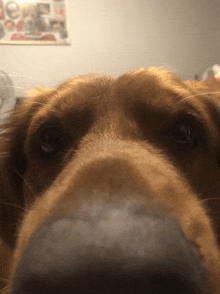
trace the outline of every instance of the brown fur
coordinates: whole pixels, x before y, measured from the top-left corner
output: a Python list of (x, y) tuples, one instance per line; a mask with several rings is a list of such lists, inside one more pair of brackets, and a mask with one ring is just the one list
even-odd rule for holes
[[(184, 82), (163, 70), (153, 69), (142, 69), (124, 74), (117, 79), (96, 75), (83, 76), (66, 82), (55, 90), (41, 89), (30, 92), (30, 97), (14, 110), (0, 138), (0, 184), (1, 206), (1, 244), (2, 281), (11, 284), (18, 263), (22, 256), (31, 236), (47, 219), (48, 215), (53, 216), (64, 214), (67, 207), (72, 206), (82, 209), (83, 205), (89, 206), (96, 202), (103, 204), (120, 201), (129, 197), (123, 192), (120, 199), (111, 198), (111, 192), (124, 186), (130, 191), (140, 191), (140, 196), (130, 200), (145, 204), (156, 202), (170, 215), (174, 215), (178, 220), (186, 237), (197, 249), (204, 263), (205, 283), (205, 294), (220, 294), (220, 252), (219, 248), (220, 232), (220, 84), (213, 80), (202, 82)], [(59, 123), (67, 134), (66, 146), (51, 159), (43, 161), (38, 151), (40, 144), (39, 129), (43, 124)], [(198, 142), (194, 145), (183, 142), (173, 130), (177, 121), (192, 126), (195, 138)], [(89, 196), (83, 199), (79, 197), (81, 189)], [(9, 279), (9, 267), (12, 273)], [(96, 193), (97, 188), (103, 193)]]

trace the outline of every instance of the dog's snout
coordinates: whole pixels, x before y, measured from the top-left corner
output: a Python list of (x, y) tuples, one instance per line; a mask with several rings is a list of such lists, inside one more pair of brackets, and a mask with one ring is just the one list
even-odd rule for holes
[(194, 294), (203, 292), (203, 275), (199, 257), (194, 247), (186, 240), (178, 222), (158, 210), (152, 210), (148, 207), (139, 207), (126, 203), (118, 203), (103, 207), (93, 205), (86, 213), (78, 210), (67, 217), (57, 218), (49, 221), (39, 228), (31, 238), (29, 244), (18, 265), (11, 294), (40, 293), (146, 293), (152, 294), (171, 293)]

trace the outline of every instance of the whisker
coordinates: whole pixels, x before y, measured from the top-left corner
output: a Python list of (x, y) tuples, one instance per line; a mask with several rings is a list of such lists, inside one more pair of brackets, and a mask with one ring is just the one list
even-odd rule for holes
[(24, 208), (15, 204), (4, 202), (1, 201), (0, 204), (2, 204), (12, 206), (20, 209), (24, 211), (25, 212), (27, 212)]
[(219, 200), (220, 202), (220, 198), (208, 198), (206, 199), (202, 199), (203, 202), (211, 200)]
[(19, 173), (17, 169), (14, 168), (15, 171), (20, 178), (21, 176), (21, 178), (27, 186), (29, 188), (30, 192), (34, 193), (34, 192), (31, 186), (23, 176)]
[[(31, 101), (27, 102), (30, 104), (41, 105), (42, 105), (42, 106), (46, 104), (42, 102)], [(23, 98), (25, 99), (21, 99), (24, 100), (29, 98)], [(46, 95), (45, 94), (45, 96), (46, 96)]]
[(6, 88), (11, 88), (18, 89), (27, 90), (30, 88), (26, 87), (17, 86), (11, 85), (13, 86), (7, 85), (3, 86)]
[[(4, 287), (0, 292), (0, 294), (4, 294), (9, 293), (10, 287), (10, 285), (8, 285)], [(1, 279), (2, 281), (7, 283), (9, 281), (6, 279), (1, 278), (3, 279)]]
[(178, 104), (182, 102), (191, 98), (197, 97), (198, 96), (209, 95), (216, 94), (220, 94), (220, 92), (214, 91), (216, 92), (206, 92), (193, 95), (187, 97), (182, 99), (182, 100), (177, 103)]

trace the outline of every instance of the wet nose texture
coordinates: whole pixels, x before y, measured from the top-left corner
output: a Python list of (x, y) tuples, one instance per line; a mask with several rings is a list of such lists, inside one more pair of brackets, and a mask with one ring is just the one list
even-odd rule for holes
[(46, 223), (31, 238), (29, 244), (18, 265), (14, 279), (11, 294), (52, 293), (56, 294), (89, 293), (138, 293), (159, 294), (163, 293), (170, 294), (188, 294), (203, 293), (203, 274), (200, 259), (194, 247), (185, 238), (178, 222), (162, 213), (143, 206), (136, 206), (124, 203), (111, 205), (105, 207), (95, 206), (89, 207), (87, 212), (79, 211), (73, 212), (65, 218), (54, 219)]

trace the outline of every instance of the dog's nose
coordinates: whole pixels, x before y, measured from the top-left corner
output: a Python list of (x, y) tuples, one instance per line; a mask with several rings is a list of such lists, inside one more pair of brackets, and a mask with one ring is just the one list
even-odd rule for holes
[(199, 256), (193, 245), (186, 240), (178, 222), (160, 211), (147, 207), (124, 203), (118, 203), (103, 207), (94, 205), (85, 212), (79, 210), (64, 218), (54, 219), (47, 222), (31, 237), (29, 244), (18, 265), (14, 279), (11, 294), (31, 294), (62, 293), (66, 294), (79, 293), (138, 293), (159, 294), (163, 293), (170, 294), (190, 294), (203, 293), (203, 274)]

